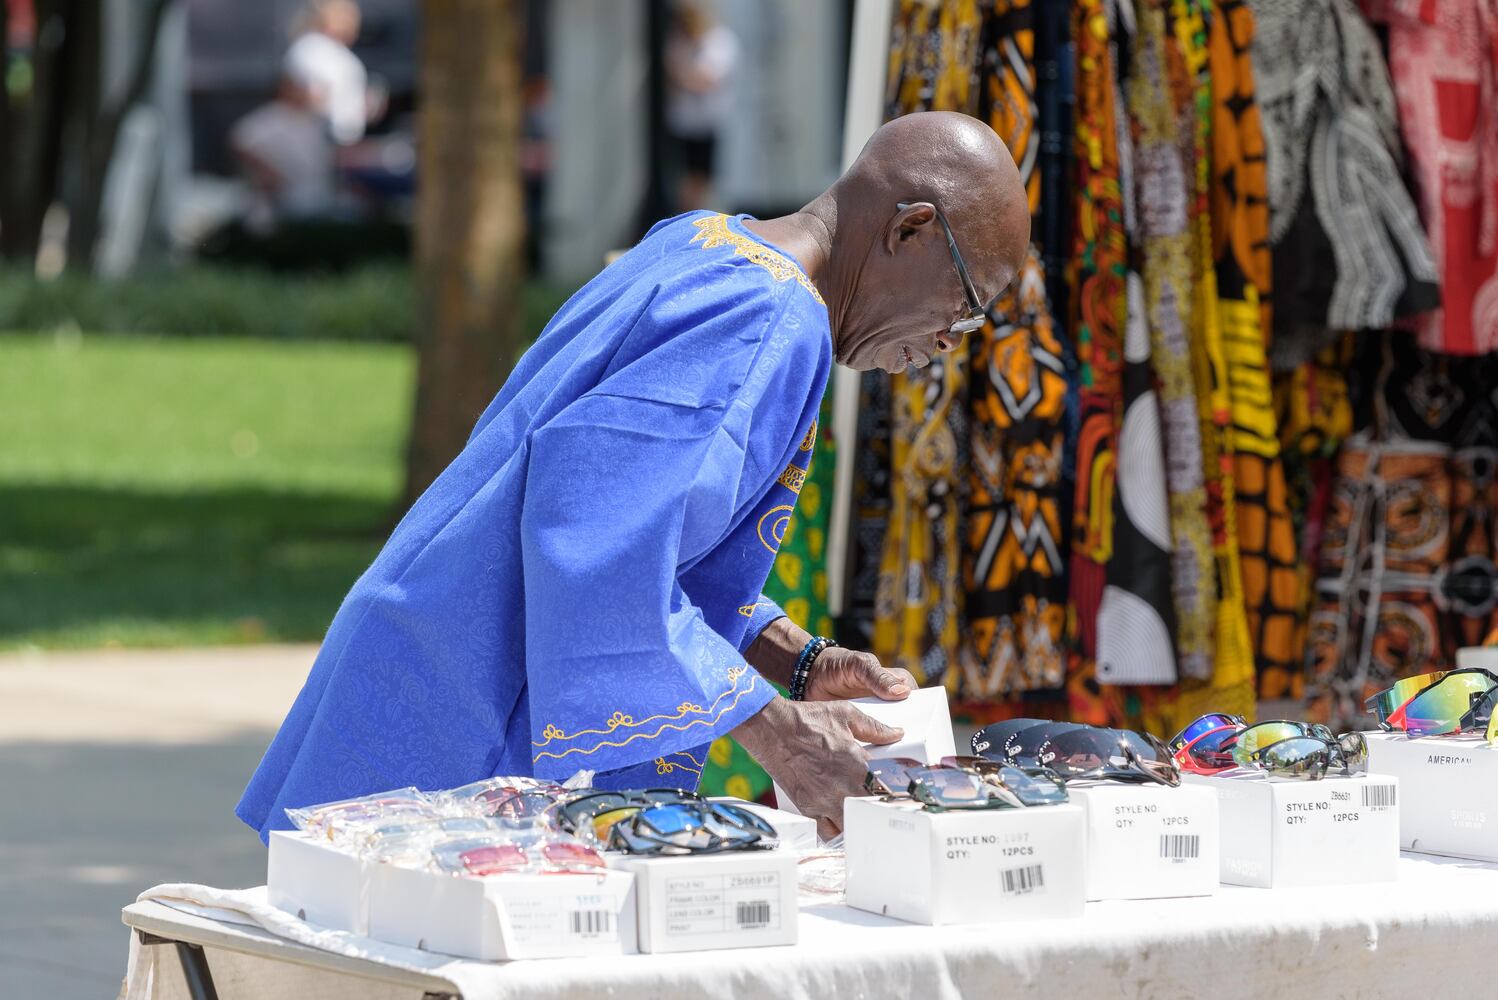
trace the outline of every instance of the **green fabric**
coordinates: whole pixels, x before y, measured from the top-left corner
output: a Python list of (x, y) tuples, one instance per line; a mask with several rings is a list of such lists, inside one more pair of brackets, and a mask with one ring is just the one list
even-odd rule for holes
[[(823, 397), (819, 419), (816, 450), (791, 520), (763, 592), (781, 606), (792, 621), (815, 634), (831, 636), (833, 628), (827, 602), (826, 546), (832, 499), (836, 450), (831, 435), (831, 388)], [(771, 779), (743, 748), (727, 736), (713, 742), (698, 788), (705, 795), (729, 795), (755, 801), (771, 789)]]

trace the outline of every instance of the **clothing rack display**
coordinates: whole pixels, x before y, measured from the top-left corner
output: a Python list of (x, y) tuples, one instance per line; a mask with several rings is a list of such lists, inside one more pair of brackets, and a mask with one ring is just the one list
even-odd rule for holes
[(1450, 665), (1456, 646), (1479, 640), (1495, 622), (1493, 453), (1498, 440), (1486, 354), (1498, 344), (1498, 121), (1483, 111), (1498, 91), (1498, 4), (1491, 0), (998, 0), (882, 0), (859, 4), (851, 87), (869, 87), (869, 18), (887, 18), (883, 118), (921, 110), (959, 110), (988, 122), (1010, 147), (1031, 203), (1033, 251), (968, 345), (920, 370), (863, 376), (855, 426), (842, 414), (847, 532), (832, 539), (846, 565), (833, 587), (841, 631), (927, 683), (944, 683), (962, 712), (980, 722), (1027, 714), (1170, 731), (1205, 708), (1252, 713), (1256, 698), (1301, 698), (1322, 718), (1342, 720), (1363, 691), (1405, 674)]

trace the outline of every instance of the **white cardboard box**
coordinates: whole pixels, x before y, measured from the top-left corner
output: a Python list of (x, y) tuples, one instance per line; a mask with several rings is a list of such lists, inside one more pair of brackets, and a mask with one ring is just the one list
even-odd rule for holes
[(517, 874), (485, 878), (463, 877), (386, 865), (373, 865), (372, 870), (368, 935), (379, 940), (435, 952), (482, 960), (572, 957), (636, 952), (635, 906), (632, 873), (612, 870), (596, 875)]
[(1498, 862), (1498, 749), (1489, 747), (1480, 735), (1430, 737), (1411, 739), (1401, 733), (1366, 733), (1370, 754), (1370, 772), (1397, 777), (1399, 784), (1400, 845), (1411, 851)]
[(845, 802), (846, 900), (850, 906), (916, 923), (931, 924), (983, 923), (1081, 916), (1085, 906), (1083, 813), (1077, 804), (1023, 808), (933, 813), (908, 800), (885, 801), (875, 798), (850, 798)]
[(797, 855), (785, 849), (657, 858), (608, 855), (610, 866), (634, 874), (639, 952), (664, 953), (795, 944), (798, 936)]
[(1086, 900), (1131, 899), (1213, 895), (1219, 884), (1219, 822), (1216, 792), (1210, 788), (1184, 785), (1174, 788), (1152, 783), (1147, 785), (1101, 782), (1090, 785), (1071, 784), (1069, 794), (1084, 810), (1086, 833)]
[(354, 855), (338, 850), (324, 838), (299, 831), (277, 831), (270, 832), (267, 877), (268, 899), (271, 904), (308, 922), (322, 927), (364, 935), (368, 933), (371, 865)]
[[(888, 757), (908, 757), (936, 764), (942, 757), (956, 755), (954, 737), (947, 694), (945, 687), (918, 688), (902, 701), (886, 701), (876, 698), (851, 699), (851, 703), (864, 713), (885, 724), (903, 729), (905, 734), (899, 743), (882, 746), (866, 746), (871, 756)], [(782, 810), (800, 814), (792, 800), (779, 786), (774, 785), (777, 802)]]
[(1270, 780), (1260, 771), (1245, 771), (1221, 776), (1184, 774), (1185, 783), (1217, 789), (1220, 833), (1220, 880), (1227, 884), (1273, 888), (1391, 881), (1395, 878), (1399, 848), (1398, 779), (1375, 775), (1331, 777), (1316, 781)]
[(751, 811), (769, 823), (777, 832), (781, 849), (799, 853), (819, 850), (820, 845), (815, 821), (801, 814), (731, 797), (713, 797), (711, 801), (729, 803)]

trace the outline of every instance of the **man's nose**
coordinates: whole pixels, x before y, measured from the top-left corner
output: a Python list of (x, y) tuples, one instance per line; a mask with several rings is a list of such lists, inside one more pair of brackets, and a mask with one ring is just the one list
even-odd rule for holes
[(948, 332), (937, 336), (936, 341), (936, 348), (943, 353), (951, 353), (961, 346), (965, 335)]

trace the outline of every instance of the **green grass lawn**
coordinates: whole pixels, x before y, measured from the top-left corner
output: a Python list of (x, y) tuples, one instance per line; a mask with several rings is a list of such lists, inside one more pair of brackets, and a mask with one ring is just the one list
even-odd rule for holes
[(63, 332), (55, 335), (0, 334), (0, 648), (150, 645), (319, 639), (346, 590), (374, 555), (395, 513), (410, 404), (413, 356), (408, 346), (388, 344), (117, 338)]

